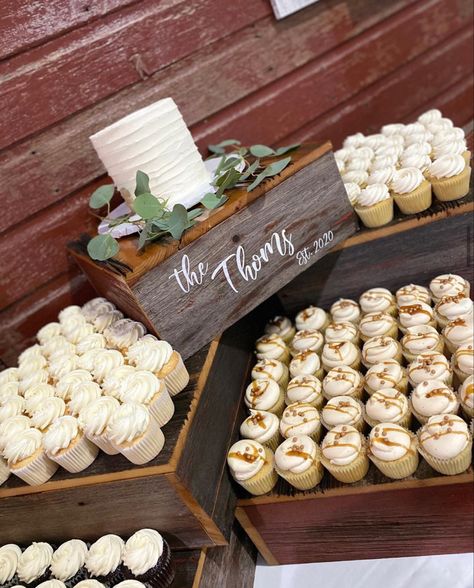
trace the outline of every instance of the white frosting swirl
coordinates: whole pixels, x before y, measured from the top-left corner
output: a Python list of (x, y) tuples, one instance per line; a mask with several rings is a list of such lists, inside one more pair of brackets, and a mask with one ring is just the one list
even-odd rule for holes
[(353, 300), (341, 298), (333, 303), (330, 309), (331, 314), (333, 322), (351, 322), (357, 324), (360, 319), (360, 313), (361, 315), (359, 304)]
[(346, 192), (346, 193), (351, 204), (352, 205), (354, 205), (356, 201), (360, 194), (361, 190), (360, 186), (357, 183), (353, 182), (345, 182), (344, 185)]
[(394, 461), (403, 458), (407, 453), (411, 451), (411, 437), (408, 431), (396, 423), (380, 423), (371, 430), (369, 437), (369, 445), (371, 453), (377, 458), (383, 461)]
[(14, 465), (21, 461), (30, 457), (37, 451), (41, 449), (43, 436), (39, 430), (33, 428), (29, 428), (8, 437), (6, 443), (3, 453), (8, 462), (9, 465)]
[(256, 355), (258, 359), (278, 359), (287, 351), (287, 347), (282, 338), (275, 334), (270, 335), (265, 335), (256, 341)]
[[(403, 137), (401, 142), (394, 140), (395, 136), (386, 144), (376, 149), (375, 158), (389, 157), (393, 162), (392, 166), (387, 167), (392, 167), (396, 164), (397, 160), (402, 154), (404, 149), (403, 144)], [(377, 168), (380, 169), (388, 169), (386, 168)], [(376, 169), (372, 171), (377, 171)]]
[(138, 369), (126, 377), (123, 388), (122, 398), (124, 402), (135, 402), (141, 404), (149, 404), (154, 397), (159, 392), (161, 385), (161, 381), (152, 372)]
[(391, 337), (383, 336), (379, 336), (367, 340), (364, 345), (362, 351), (362, 356), (366, 365), (371, 366), (389, 359), (395, 359), (399, 353), (399, 343)]
[(70, 372), (64, 376), (56, 383), (55, 392), (56, 396), (61, 397), (63, 400), (68, 401), (77, 387), (87, 382), (92, 382), (92, 376), (90, 372), (84, 369), (79, 368)]
[(434, 320), (434, 316), (432, 308), (428, 304), (418, 301), (411, 304), (399, 306), (399, 319), (401, 326), (405, 328), (416, 327), (422, 325), (426, 325)]
[(104, 394), (111, 396), (119, 400), (123, 399), (124, 388), (124, 384), (128, 376), (134, 373), (136, 368), (130, 365), (122, 365), (116, 368), (115, 368), (108, 373), (102, 384)]
[(14, 382), (19, 380), (18, 372), (18, 368), (16, 367), (10, 367), (0, 371), (0, 384), (4, 384), (8, 382)]
[(396, 170), (394, 166), (386, 166), (388, 167), (378, 169), (371, 172), (367, 180), (367, 185), (380, 184), (389, 185), (391, 181)]
[(309, 404), (305, 403), (295, 403), (288, 406), (283, 413), (280, 423), (280, 431), (283, 437), (288, 438), (295, 435), (307, 435), (309, 436), (317, 430), (320, 424), (320, 420), (319, 413), (316, 408)]
[[(405, 138), (409, 137), (411, 135), (420, 133), (425, 131), (426, 129), (425, 125), (420, 122), (413, 122), (415, 123), (406, 124), (402, 130), (402, 133)], [(436, 122), (438, 122), (439, 118)]]
[(349, 395), (353, 394), (361, 385), (363, 377), (359, 372), (347, 366), (339, 366), (330, 370), (324, 379), (322, 386), (326, 397), (328, 398)]
[(148, 529), (142, 529), (135, 533), (127, 540), (123, 553), (123, 564), (132, 572), (134, 576), (140, 576), (145, 573), (156, 565), (163, 552), (163, 538), (156, 530)]
[(93, 323), (95, 319), (99, 316), (112, 311), (117, 310), (114, 304), (106, 299), (102, 297), (97, 297), (92, 299), (83, 305), (82, 309), (82, 313), (85, 318), (88, 322)]
[(79, 340), (76, 346), (76, 353), (79, 355), (83, 355), (87, 351), (97, 349), (101, 349), (106, 347), (106, 342), (105, 338), (102, 334), (98, 333), (93, 333), (86, 336)]
[(47, 384), (50, 379), (49, 372), (45, 369), (40, 369), (35, 372), (31, 373), (27, 378), (22, 379), (19, 383), (19, 392), (24, 395), (26, 391), (38, 384)]
[(276, 334), (284, 339), (286, 336), (291, 335), (294, 327), (290, 319), (286, 317), (282, 316), (276, 316), (267, 323), (264, 330), (265, 334)]
[(348, 341), (355, 342), (357, 338), (357, 328), (353, 323), (349, 322), (331, 322), (327, 327), (325, 331), (325, 339), (327, 343), (331, 343), (343, 341)]
[(405, 126), (404, 124), (400, 123), (390, 123), (390, 124), (383, 125), (381, 129), (381, 133), (386, 136), (389, 137), (393, 135), (399, 134), (404, 131), (403, 130)]
[(76, 418), (72, 416), (67, 415), (59, 418), (53, 423), (43, 437), (43, 445), (47, 454), (55, 456), (63, 450), (69, 447), (72, 442), (80, 433), (79, 424)]
[(474, 375), (470, 375), (461, 385), (459, 388), (459, 397), (462, 404), (470, 409), (474, 409)]
[(417, 144), (421, 143), (426, 142), (430, 143), (433, 138), (433, 133), (428, 130), (418, 132), (405, 136), (405, 145)]
[(94, 328), (97, 332), (102, 333), (109, 327), (116, 322), (124, 318), (124, 314), (117, 310), (113, 310), (99, 315), (95, 319), (93, 323)]
[(390, 198), (388, 187), (384, 184), (378, 183), (368, 185), (366, 188), (361, 190), (360, 196), (357, 198), (356, 205), (362, 207), (368, 207), (373, 206), (378, 203)]
[(157, 341), (141, 339), (130, 347), (127, 353), (128, 362), (141, 370), (147, 370), (153, 372), (159, 372), (170, 359), (173, 353), (171, 345), (165, 341)]
[(440, 110), (436, 109), (430, 109), (419, 116), (417, 120), (420, 123), (424, 125), (435, 122), (441, 119), (442, 118), (442, 114)]
[(411, 156), (415, 155), (420, 156), (430, 156), (432, 149), (430, 143), (425, 141), (426, 142), (413, 143), (407, 146), (403, 151), (402, 158)]
[(397, 153), (388, 153), (384, 155), (376, 156), (373, 160), (371, 164), (370, 171), (371, 173), (379, 169), (383, 169), (387, 167), (394, 166), (396, 165), (398, 158)]
[(252, 370), (251, 374), (252, 380), (258, 380), (264, 378), (269, 378), (274, 380), (278, 382), (287, 373), (287, 369), (285, 365), (281, 362), (277, 360), (264, 359), (259, 361), (258, 361)]
[(429, 168), (428, 173), (433, 177), (439, 179), (452, 177), (462, 173), (466, 166), (465, 160), (461, 155), (457, 154), (450, 155), (444, 155), (434, 161)]
[(447, 155), (454, 155), (452, 154), (462, 155), (467, 149), (465, 139), (449, 138), (445, 138), (444, 142), (438, 142), (433, 148), (435, 160)]
[(347, 171), (351, 171), (358, 170), (367, 171), (371, 164), (371, 159), (366, 157), (353, 156), (346, 164), (345, 168)]
[(61, 398), (54, 397), (50, 397), (43, 400), (32, 413), (31, 422), (32, 426), (43, 431), (49, 427), (53, 422), (61, 417), (65, 414), (66, 406), (64, 402)]
[(345, 161), (349, 159), (351, 155), (355, 152), (355, 148), (342, 148), (334, 152), (334, 157), (343, 161)]
[(342, 395), (330, 398), (326, 405), (324, 406), (321, 414), (322, 420), (326, 428), (332, 428), (338, 425), (354, 425), (360, 421), (362, 416), (362, 404), (354, 398)]
[(80, 414), (79, 421), (83, 429), (88, 435), (97, 436), (101, 435), (105, 433), (112, 417), (119, 408), (121, 404), (115, 398), (105, 396), (97, 399), (83, 409)]
[(448, 342), (456, 348), (462, 345), (466, 345), (472, 340), (474, 331), (474, 326), (472, 318), (456, 318), (448, 323), (443, 330), (443, 335)]
[(427, 304), (431, 304), (431, 297), (429, 292), (427, 288), (417, 285), (413, 284), (409, 284), (402, 287), (396, 291), (396, 298), (398, 306), (408, 305), (419, 301)]
[(434, 327), (426, 325), (408, 327), (407, 331), (401, 340), (402, 347), (410, 353), (416, 355), (426, 351), (433, 351), (439, 346), (441, 338), (438, 332)]
[(0, 547), (0, 584), (4, 584), (11, 580), (17, 571), (18, 560), (21, 555), (21, 550), (16, 544), (7, 544)]
[(372, 312), (363, 316), (359, 324), (359, 330), (364, 336), (369, 338), (371, 337), (385, 335), (396, 326), (396, 320), (390, 315), (383, 312)]
[(419, 354), (411, 364), (407, 368), (409, 379), (414, 386), (426, 380), (439, 380), (445, 383), (450, 381), (452, 374), (452, 370), (446, 357), (439, 353), (430, 351)]
[[(404, 167), (396, 171), (393, 177), (391, 185), (393, 192), (400, 194), (406, 194), (411, 192), (418, 188), (424, 180), (424, 176), (420, 170), (424, 165), (424, 169), (429, 166), (431, 162), (427, 156), (409, 156), (411, 165), (409, 168), (407, 163), (403, 163)], [(422, 161), (416, 161), (419, 157)], [(416, 165), (417, 162), (420, 165)]]
[(43, 355), (51, 360), (58, 355), (61, 355), (67, 353), (75, 353), (75, 345), (67, 340), (63, 335), (58, 335), (47, 340), (41, 347)]
[(240, 427), (240, 433), (243, 438), (255, 440), (263, 444), (272, 439), (279, 430), (279, 420), (276, 415), (265, 411), (259, 411), (250, 409), (250, 416), (243, 421)]
[(20, 580), (28, 584), (32, 582), (43, 575), (50, 565), (53, 552), (53, 548), (48, 543), (34, 542), (23, 552), (19, 558), (17, 572)]
[(324, 344), (324, 337), (318, 330), (312, 329), (303, 330), (297, 331), (291, 343), (290, 348), (291, 352), (295, 355), (303, 351), (307, 351), (307, 350), (319, 352)]
[(312, 375), (306, 375), (302, 376), (297, 376), (291, 379), (288, 385), (286, 393), (287, 398), (290, 404), (292, 403), (299, 402), (312, 403), (320, 399), (322, 386), (320, 380)]
[(63, 582), (71, 578), (84, 566), (88, 550), (86, 543), (80, 540), (74, 539), (62, 544), (53, 554), (51, 562), (51, 572), (54, 577)]
[(295, 324), (298, 331), (302, 330), (313, 329), (320, 331), (323, 329), (328, 319), (327, 313), (324, 309), (314, 306), (309, 306), (297, 314), (295, 318)]
[(0, 424), (9, 418), (14, 416), (21, 415), (23, 411), (25, 403), (24, 399), (19, 396), (10, 396), (0, 404)]
[(396, 360), (389, 359), (378, 363), (370, 367), (365, 376), (367, 384), (372, 390), (378, 390), (396, 387), (400, 383), (404, 376), (405, 370)]
[(61, 310), (58, 315), (58, 319), (61, 324), (65, 322), (68, 319), (72, 317), (77, 315), (82, 316), (82, 314), (81, 307), (77, 305), (70, 305)]
[(18, 374), (20, 379), (27, 379), (32, 373), (44, 368), (47, 364), (47, 360), (41, 355), (27, 359), (23, 361), (20, 365), (18, 369)]
[(394, 298), (390, 291), (385, 288), (377, 287), (379, 288), (372, 288), (366, 291), (360, 296), (359, 301), (360, 306), (364, 314), (376, 312), (383, 312), (388, 310), (394, 302)]
[(368, 146), (376, 151), (382, 146), (386, 145), (388, 142), (388, 138), (381, 133), (376, 133), (378, 134), (373, 134), (366, 137), (364, 141), (364, 146)]
[(0, 384), (0, 404), (9, 398), (17, 396), (20, 394), (20, 389), (19, 382), (5, 382), (4, 384)]
[(303, 351), (295, 355), (291, 361), (289, 367), (290, 375), (293, 377), (301, 375), (313, 375), (320, 369), (321, 363), (320, 359), (317, 353), (314, 351), (306, 350), (308, 351)]
[(100, 349), (95, 352), (93, 371), (94, 379), (99, 382), (102, 382), (112, 370), (124, 364), (124, 357), (119, 351), (112, 349)]
[(146, 333), (146, 329), (142, 323), (128, 319), (120, 319), (111, 324), (104, 332), (104, 336), (109, 344), (119, 349), (124, 349), (128, 348), (135, 343)]
[(468, 294), (469, 284), (465, 279), (458, 275), (454, 274), (442, 274), (431, 280), (429, 287), (435, 301), (439, 300), (445, 296), (454, 296), (460, 293)]
[(428, 417), (437, 414), (453, 414), (457, 412), (459, 404), (455, 394), (444, 382), (436, 380), (429, 380), (420, 383), (416, 386), (411, 396), (412, 405), (414, 410), (421, 415)]
[(317, 447), (315, 443), (309, 436), (301, 434), (289, 437), (278, 447), (275, 453), (275, 464), (280, 470), (297, 474), (305, 472), (312, 466), (316, 459), (317, 453)]
[(118, 446), (126, 443), (130, 443), (145, 433), (149, 427), (150, 419), (149, 410), (143, 405), (129, 402), (123, 404), (115, 411), (110, 420), (107, 431), (108, 439)]
[(362, 133), (358, 132), (345, 138), (343, 143), (343, 147), (346, 149), (355, 148), (360, 147), (364, 145), (366, 139), (364, 135)]
[(359, 350), (351, 341), (337, 341), (339, 342), (327, 343), (323, 346), (322, 357), (322, 361), (325, 368), (332, 368), (340, 366), (349, 366), (359, 359)]
[(369, 175), (367, 171), (361, 170), (352, 170), (342, 174), (342, 178), (344, 183), (355, 183), (361, 186), (366, 183)]
[(261, 444), (253, 440), (243, 439), (233, 444), (230, 449), (227, 458), (227, 462), (234, 478), (238, 481), (244, 481), (248, 480), (257, 474), (266, 463), (266, 455), (264, 447)]
[(444, 297), (436, 303), (435, 310), (439, 316), (449, 321), (459, 318), (463, 318), (472, 320), (473, 314), (473, 301), (463, 293), (461, 293), (454, 296), (446, 296)]
[(93, 333), (94, 331), (93, 325), (87, 323), (86, 319), (81, 315), (76, 315), (69, 317), (64, 321), (62, 323), (62, 333), (70, 343), (76, 344), (82, 339), (88, 335)]
[(246, 405), (250, 408), (261, 410), (268, 410), (275, 406), (279, 401), (281, 392), (278, 384), (274, 380), (267, 378), (263, 378), (258, 380), (255, 380), (247, 387), (244, 400)]
[(76, 417), (80, 415), (83, 410), (93, 402), (101, 397), (102, 391), (100, 387), (96, 382), (89, 381), (85, 381), (77, 384), (74, 388), (67, 406), (70, 414)]
[(1, 455), (7, 443), (10, 438), (14, 438), (22, 432), (30, 428), (31, 424), (30, 420), (27, 416), (23, 415), (17, 415), (8, 418), (1, 423), (0, 424), (0, 455)]
[(341, 466), (350, 464), (358, 457), (362, 449), (362, 438), (360, 433), (353, 427), (349, 425), (340, 424), (331, 429), (326, 435), (322, 442), (321, 447), (323, 456), (328, 459), (331, 464)]
[(42, 356), (41, 345), (35, 344), (25, 349), (19, 356), (18, 359), (18, 364), (19, 366), (24, 362), (37, 357)]
[(90, 546), (86, 559), (86, 567), (92, 575), (98, 577), (105, 576), (116, 570), (122, 561), (122, 556), (125, 544), (123, 540), (116, 535), (109, 534), (103, 536)]
[(474, 340), (471, 340), (471, 342), (467, 344), (459, 346), (455, 352), (453, 358), (453, 363), (459, 370), (465, 374), (471, 375), (474, 374), (474, 354), (473, 352)]
[(421, 448), (429, 454), (439, 459), (450, 459), (456, 457), (465, 449), (469, 442), (469, 433), (467, 425), (461, 418), (455, 415), (433, 415), (421, 429), (419, 433), (419, 439)]
[(387, 388), (376, 391), (368, 400), (365, 407), (368, 417), (374, 421), (383, 422), (398, 423), (405, 417), (409, 410), (408, 401), (405, 395), (393, 388)]
[(57, 322), (52, 322), (43, 326), (37, 333), (37, 339), (41, 345), (45, 345), (49, 340), (58, 336), (62, 334), (61, 325)]
[(49, 373), (54, 380), (58, 381), (66, 375), (77, 368), (77, 363), (80, 356), (70, 353), (65, 353), (67, 354), (56, 355), (50, 360), (49, 369)]

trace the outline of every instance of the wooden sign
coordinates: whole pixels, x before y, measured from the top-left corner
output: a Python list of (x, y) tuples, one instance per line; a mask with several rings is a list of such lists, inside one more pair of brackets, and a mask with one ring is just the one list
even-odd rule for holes
[(317, 2), (319, 0), (271, 0), (272, 7), (276, 18), (279, 20), (284, 18), (308, 6)]
[(356, 221), (328, 143), (316, 148), (307, 146), (295, 154), (293, 163), (277, 177), (250, 194), (243, 190), (234, 191), (227, 205), (216, 211), (208, 220), (187, 233), (179, 246), (158, 246), (141, 257), (121, 242), (124, 254), (118, 259), (134, 267), (125, 277), (119, 277), (82, 255), (76, 257), (98, 291), (113, 301), (129, 315), (143, 321), (162, 338), (170, 342), (185, 357), (189, 356), (277, 291), (356, 230)]

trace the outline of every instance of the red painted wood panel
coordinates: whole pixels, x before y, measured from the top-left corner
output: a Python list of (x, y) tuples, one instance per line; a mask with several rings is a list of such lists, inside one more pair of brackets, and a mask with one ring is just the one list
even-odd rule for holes
[(138, 0), (6, 0), (2, 0), (1, 7), (0, 30), (0, 59), (4, 58), (38, 44), (43, 43), (53, 37), (84, 24), (124, 6), (132, 4)]
[[(146, 0), (131, 6), (4, 62), (0, 62), (0, 149), (56, 122), (71, 114), (96, 102), (209, 44), (253, 23), (268, 14), (270, 9), (267, 0), (235, 0), (226, 4), (225, 10), (217, 10), (215, 0), (197, 0), (191, 3), (185, 0), (164, 3)], [(8, 124), (14, 118), (16, 125)]]
[[(353, 0), (351, 7), (333, 0), (325, 3), (318, 4), (280, 23), (268, 17), (247, 28), (228, 37), (225, 47), (219, 42), (201, 50), (143, 81), (124, 90), (7, 149), (0, 153), (0, 179), (3, 190), (4, 211), (0, 218), (0, 231), (51, 204), (83, 186), (105, 172), (88, 138), (94, 132), (124, 115), (165, 96), (173, 96), (190, 126), (233, 104), (239, 109), (238, 100), (271, 83), (362, 32), (415, 0), (402, 0), (380, 4), (379, 0)], [(25, 193), (29, 193), (28, 208), (18, 207), (17, 202)], [(248, 59), (249, 55), (258, 55), (258, 59)], [(68, 149), (63, 149), (66, 136)], [(30, 193), (32, 184), (36, 188)]]

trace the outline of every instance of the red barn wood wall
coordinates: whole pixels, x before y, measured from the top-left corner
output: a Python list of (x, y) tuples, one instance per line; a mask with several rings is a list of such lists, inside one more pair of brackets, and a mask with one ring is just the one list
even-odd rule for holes
[(470, 121), (473, 115), (473, 6), (471, 0), (324, 0), (278, 23), (274, 18), (268, 0), (52, 0), (3, 0), (0, 18), (0, 185), (2, 204), (0, 219), (1, 286), (0, 291), (0, 358), (8, 365), (29, 341), (39, 325), (54, 318), (61, 306), (86, 300), (93, 292), (67, 257), (64, 246), (81, 232), (94, 229), (95, 222), (86, 209), (89, 192), (106, 180), (103, 169), (88, 140), (90, 134), (129, 112), (170, 94), (176, 100), (202, 151), (210, 141), (236, 136), (244, 142), (278, 143), (330, 137), (337, 146), (346, 134), (357, 131), (370, 132), (386, 121), (407, 120), (425, 108), (438, 106), (460, 126)]

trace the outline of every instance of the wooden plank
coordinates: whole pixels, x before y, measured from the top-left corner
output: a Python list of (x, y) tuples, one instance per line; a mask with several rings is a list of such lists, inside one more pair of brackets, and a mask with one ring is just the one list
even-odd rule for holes
[[(371, 493), (369, 501), (366, 495), (356, 492), (342, 496), (324, 498), (324, 503), (320, 504), (316, 500), (298, 501), (250, 506), (243, 508), (251, 526), (258, 532), (270, 558), (268, 563), (293, 564), (316, 562), (469, 552), (473, 549), (474, 526), (473, 485), (469, 482), (440, 486), (434, 491), (424, 488), (399, 489)], [(239, 508), (239, 520), (246, 525)]]
[(198, 549), (194, 550), (184, 551), (173, 551), (172, 554), (173, 563), (175, 570), (175, 577), (173, 583), (171, 584), (171, 588), (190, 588), (193, 584), (194, 579), (198, 571), (202, 551)]
[[(88, 138), (94, 132), (123, 116), (160, 98), (173, 95), (180, 108), (188, 125), (193, 125), (264, 86), (361, 33), (415, 0), (400, 0), (383, 4), (375, 0), (355, 0), (349, 5), (337, 2), (323, 3), (278, 25), (271, 16), (229, 36), (224, 47), (221, 43), (205, 47), (165, 69), (64, 120), (34, 136), (12, 146), (0, 153), (0, 180), (2, 177), (4, 210), (0, 220), (0, 231), (58, 200), (102, 174), (104, 170)], [(18, 207), (18, 199), (25, 193), (29, 194), (28, 207)], [(245, 74), (234, 66), (245, 62)], [(64, 138), (67, 137), (68, 149), (64, 150)], [(258, 59), (246, 59), (250, 55), (259, 55)], [(318, 35), (313, 34), (317, 26)]]
[(133, 3), (138, 0), (98, 0), (88, 3), (75, 0), (68, 2), (61, 0), (49, 0), (45, 2), (38, 0), (2, 0), (2, 17), (0, 21), (0, 60), (36, 45), (43, 43), (60, 34), (103, 16), (108, 13)]
[[(269, 14), (270, 7), (265, 0), (256, 0), (249, 4), (243, 0), (236, 0), (217, 13), (214, 0), (201, 0), (197, 3), (190, 4), (184, 0), (174, 0), (164, 3), (153, 0), (144, 0), (138, 3), (64, 35), (45, 44), (0, 63), (0, 149), (15, 142), (148, 76), (162, 68), (231, 33), (251, 24)], [(30, 90), (34, 88), (35, 99), (31, 100)], [(17, 124), (10, 125), (12, 118)]]

